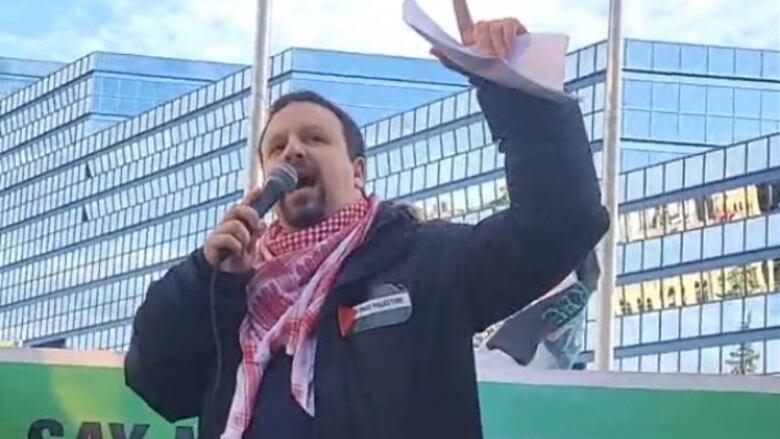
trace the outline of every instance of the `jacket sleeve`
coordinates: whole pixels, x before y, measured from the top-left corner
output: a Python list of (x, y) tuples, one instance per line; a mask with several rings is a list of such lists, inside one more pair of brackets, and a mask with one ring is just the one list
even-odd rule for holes
[(572, 99), (563, 102), (544, 99), (478, 79), (471, 79), (478, 87), (478, 98), (494, 139), (505, 156), (505, 168), (510, 207), (487, 218), (470, 229), (460, 272), (465, 274), (467, 289), (467, 306), (471, 313), (473, 329), (477, 331), (517, 311), (562, 281), (591, 251), (610, 225), (607, 211), (600, 204), (600, 193), (587, 137), (578, 103)]
[[(178, 265), (173, 267), (161, 278), (150, 285), (145, 298), (135, 316), (130, 347), (125, 360), (125, 383), (136, 392), (152, 408), (171, 422), (199, 415), (215, 370), (215, 345), (212, 330), (209, 288), (212, 269), (199, 249)], [(222, 339), (229, 340), (231, 329), (234, 334), (245, 312), (244, 293), (248, 276), (220, 273), (217, 279), (216, 294), (216, 310)]]

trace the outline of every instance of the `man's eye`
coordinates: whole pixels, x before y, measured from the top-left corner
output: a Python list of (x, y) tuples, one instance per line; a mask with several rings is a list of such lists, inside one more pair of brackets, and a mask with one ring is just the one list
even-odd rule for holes
[(307, 138), (308, 142), (315, 143), (322, 143), (326, 141), (325, 137), (322, 135), (316, 133), (312, 133), (307, 136)]
[(269, 149), (269, 155), (273, 155), (271, 156), (277, 155), (283, 151), (284, 149), (284, 145), (282, 144), (275, 144), (277, 145), (272, 145)]

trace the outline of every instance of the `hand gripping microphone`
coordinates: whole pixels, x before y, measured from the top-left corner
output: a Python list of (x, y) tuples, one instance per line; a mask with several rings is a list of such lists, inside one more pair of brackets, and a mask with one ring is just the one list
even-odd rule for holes
[[(291, 166), (285, 163), (273, 168), (266, 179), (260, 198), (250, 206), (258, 213), (261, 218), (287, 193), (295, 189), (298, 181), (298, 176), (296, 170)], [(229, 253), (224, 251), (220, 253), (218, 267), (229, 257)]]
[(297, 171), (291, 166), (286, 164), (282, 164), (272, 169), (267, 178), (261, 196), (252, 206), (261, 218), (268, 212), (273, 205), (277, 202), (287, 193), (291, 191), (296, 187), (298, 180)]

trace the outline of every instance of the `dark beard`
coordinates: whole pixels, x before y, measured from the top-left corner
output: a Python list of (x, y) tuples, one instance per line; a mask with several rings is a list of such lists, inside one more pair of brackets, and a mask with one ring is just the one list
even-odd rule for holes
[(280, 218), (289, 226), (298, 230), (314, 226), (325, 219), (325, 195), (323, 189), (319, 188), (314, 199), (301, 206), (291, 206), (287, 200), (283, 200), (280, 204)]

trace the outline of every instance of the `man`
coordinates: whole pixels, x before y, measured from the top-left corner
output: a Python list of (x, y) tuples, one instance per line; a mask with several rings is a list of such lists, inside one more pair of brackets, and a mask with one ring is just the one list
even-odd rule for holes
[[(481, 430), (471, 335), (521, 308), (557, 284), (578, 265), (607, 229), (608, 217), (599, 203), (599, 191), (578, 104), (547, 101), (476, 78), (471, 78), (491, 130), (506, 158), (505, 169), (512, 206), (474, 226), (441, 222), (419, 223), (407, 209), (364, 196), (365, 171), (364, 146), (355, 123), (334, 105), (311, 93), (293, 93), (273, 104), (259, 150), (266, 171), (283, 162), (297, 168), (300, 184), (276, 206), (278, 220), (266, 228), (248, 205), (260, 195), (257, 190), (231, 209), (199, 250), (151, 286), (134, 322), (134, 332), (126, 363), (126, 381), (147, 403), (170, 421), (199, 416), (200, 438), (254, 439), (279, 438), (480, 438)], [(478, 23), (465, 38), (493, 55), (508, 56), (515, 35), (525, 30), (516, 19)], [(220, 265), (213, 310), (210, 304), (208, 282), (222, 251), (230, 257)]]

